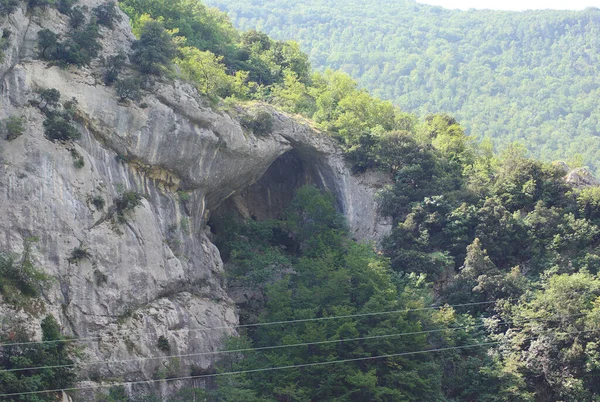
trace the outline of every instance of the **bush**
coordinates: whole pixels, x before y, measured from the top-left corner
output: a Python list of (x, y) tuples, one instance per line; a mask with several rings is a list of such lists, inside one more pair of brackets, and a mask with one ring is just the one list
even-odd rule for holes
[(124, 223), (126, 221), (125, 214), (130, 211), (134, 210), (137, 206), (141, 205), (142, 196), (138, 193), (131, 191), (123, 193), (120, 197), (115, 200), (115, 204), (117, 216), (117, 218), (120, 223)]
[(107, 69), (104, 75), (104, 81), (107, 86), (109, 86), (116, 82), (121, 71), (125, 65), (127, 58), (126, 54), (122, 51), (115, 55), (111, 56), (106, 59), (105, 65)]
[(93, 11), (97, 19), (97, 23), (105, 26), (109, 28), (113, 28), (115, 22), (119, 22), (122, 20), (122, 16), (118, 12), (117, 5), (113, 2), (108, 2), (94, 8)]
[(54, 108), (58, 106), (61, 97), (61, 93), (56, 89), (45, 89), (40, 92), (41, 103), (40, 101), (39, 105), (41, 109), (46, 110), (50, 107)]
[(75, 29), (79, 29), (81, 27), (85, 24), (87, 20), (82, 7), (78, 6), (71, 9), (69, 13), (69, 22), (71, 27)]
[(85, 161), (82, 155), (75, 149), (70, 149), (70, 153), (73, 159), (74, 166), (78, 169), (82, 169), (85, 165)]
[(90, 259), (91, 255), (86, 248), (84, 248), (81, 244), (80, 246), (73, 249), (70, 256), (67, 260), (69, 263), (73, 264), (85, 259)]
[(0, 0), (0, 15), (8, 15), (14, 12), (19, 4), (19, 0)]
[(158, 339), (157, 344), (158, 349), (164, 352), (169, 352), (171, 348), (168, 340), (165, 336), (161, 335)]
[[(21, 393), (25, 391), (39, 392), (39, 395), (26, 396), (20, 395), (15, 398), (5, 399), (9, 401), (53, 402), (61, 399), (60, 392), (46, 392), (45, 390), (67, 389), (74, 386), (76, 375), (73, 360), (68, 356), (72, 350), (68, 343), (62, 342), (63, 338), (60, 333), (60, 326), (54, 317), (50, 315), (41, 321), (42, 339), (43, 343), (36, 342), (26, 331), (19, 327), (0, 335), (0, 342), (13, 344), (3, 347), (0, 362), (0, 393)], [(36, 369), (31, 370), (30, 367), (46, 367), (42, 370)]]
[(53, 112), (48, 114), (46, 119), (43, 123), (46, 137), (53, 141), (66, 141), (79, 139), (81, 135), (71, 123), (70, 119), (65, 118), (64, 114)]
[(272, 132), (273, 124), (273, 118), (271, 114), (265, 111), (260, 111), (254, 116), (243, 116), (241, 119), (241, 124), (246, 128), (250, 130), (257, 135), (263, 135), (268, 134)]
[(45, 8), (49, 6), (54, 4), (54, 0), (28, 0), (28, 5), (30, 8), (37, 7)]
[(56, 8), (59, 12), (63, 14), (68, 15), (71, 13), (73, 5), (79, 0), (59, 0), (56, 4)]
[[(49, 60), (53, 60), (64, 66), (70, 64), (80, 66), (89, 65), (92, 59), (97, 57), (102, 47), (99, 41), (100, 36), (99, 32), (98, 25), (94, 23), (89, 23), (84, 28), (74, 30), (65, 41), (61, 42), (59, 35), (47, 29), (41, 30), (38, 34), (38, 43), (40, 50), (40, 57)], [(71, 25), (75, 27), (82, 26), (85, 19), (85, 16), (80, 8), (75, 8), (71, 13)]]
[(6, 140), (11, 141), (22, 135), (25, 129), (25, 119), (22, 117), (12, 116), (4, 120), (4, 130), (6, 134)]
[(4, 301), (10, 304), (17, 305), (21, 304), (24, 298), (33, 298), (38, 297), (41, 291), (50, 282), (50, 277), (40, 270), (35, 267), (31, 255), (31, 247), (32, 239), (24, 241), (24, 250), (20, 258), (16, 255), (12, 253), (0, 252), (0, 294), (2, 294)]
[(59, 40), (60, 36), (52, 31), (48, 29), (44, 29), (38, 32), (38, 43), (40, 50), (40, 57), (44, 59), (53, 59), (55, 56), (57, 48), (59, 44)]
[(105, 200), (100, 196), (94, 196), (91, 200), (92, 203), (97, 210), (101, 210), (104, 208), (105, 204)]
[(140, 99), (140, 90), (141, 84), (139, 78), (127, 78), (127, 79), (116, 81), (115, 88), (120, 101), (125, 101), (126, 99), (135, 100)]
[(160, 23), (151, 20), (144, 25), (141, 32), (140, 39), (133, 43), (132, 48), (133, 50), (132, 61), (137, 64), (141, 72), (145, 74), (153, 74), (158, 75), (162, 73), (176, 55), (177, 50), (171, 36)]

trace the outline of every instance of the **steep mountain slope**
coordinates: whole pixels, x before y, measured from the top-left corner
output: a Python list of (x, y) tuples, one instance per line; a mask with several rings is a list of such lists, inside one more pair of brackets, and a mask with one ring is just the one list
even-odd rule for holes
[(276, 38), (297, 40), (317, 69), (333, 68), (346, 71), (377, 96), (391, 100), (403, 110), (420, 114), (448, 112), (456, 116), (469, 132), (481, 138), (492, 137), (497, 145), (504, 146), (514, 141), (522, 142), (536, 156), (547, 160), (572, 158), (577, 154), (582, 155), (584, 163), (598, 170), (600, 157), (600, 115), (596, 106), (600, 100), (600, 81), (598, 71), (600, 63), (600, 9), (589, 9), (581, 12), (551, 11), (508, 12), (450, 10), (419, 4), (411, 0), (396, 0), (369, 2), (350, 0), (313, 0), (298, 2), (283, 0), (272, 0), (258, 3), (253, 1), (208, 0), (208, 3), (228, 12), (235, 25), (243, 29), (260, 29)]
[[(0, 16), (0, 31), (5, 41), (3, 62), (0, 66), (0, 120), (5, 130), (0, 141), (0, 253), (4, 264), (11, 253), (23, 254), (51, 280), (34, 284), (40, 296), (32, 298), (17, 290), (14, 298), (8, 298), (7, 265), (2, 265), (1, 301), (2, 335), (5, 342), (17, 330), (41, 339), (40, 320), (50, 315), (55, 316), (65, 335), (92, 340), (81, 345), (78, 355), (80, 385), (92, 388), (109, 379), (114, 382), (156, 379), (189, 375), (193, 366), (194, 373), (209, 373), (216, 358), (209, 353), (219, 349), (224, 336), (234, 333), (238, 318), (234, 304), (223, 288), (223, 264), (218, 250), (212, 243), (207, 220), (211, 212), (234, 194), (246, 193), (244, 202), (258, 204), (264, 195), (260, 190), (243, 193), (280, 157), (295, 149), (295, 163), (305, 167), (302, 182), (312, 182), (335, 193), (339, 210), (345, 212), (357, 238), (374, 238), (387, 228), (378, 224), (374, 204), (374, 190), (349, 172), (335, 143), (304, 124), (268, 107), (254, 105), (274, 119), (271, 132), (248, 132), (232, 115), (211, 109), (193, 86), (171, 78), (157, 79), (137, 103), (118, 97), (114, 88), (103, 85), (104, 59), (121, 52), (129, 53), (134, 38), (127, 17), (119, 11), (120, 20), (112, 28), (100, 26), (101, 57), (84, 66), (59, 66), (40, 59), (39, 32), (47, 29), (68, 38), (70, 19), (52, 7), (29, 7), (26, 2), (16, 2), (10, 14)], [(68, 110), (72, 110), (73, 122), (79, 140), (49, 140), (50, 122), (63, 121)], [(153, 388), (166, 395), (183, 385), (179, 383), (137, 385), (137, 393)], [(12, 118), (23, 119), (24, 129), (12, 138), (5, 123)], [(51, 106), (43, 91), (58, 89), (61, 100), (77, 100)], [(82, 0), (77, 4), (92, 9), (105, 3), (97, 0)], [(166, 355), (193, 354), (189, 359), (159, 359)], [(125, 362), (114, 364), (96, 364), (104, 360)], [(234, 115), (249, 113), (238, 107)], [(129, 64), (122, 74), (132, 74)], [(158, 342), (164, 336), (168, 348)]]

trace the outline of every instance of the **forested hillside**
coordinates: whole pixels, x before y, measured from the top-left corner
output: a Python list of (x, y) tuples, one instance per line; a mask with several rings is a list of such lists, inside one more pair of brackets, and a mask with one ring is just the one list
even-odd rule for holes
[[(212, 237), (225, 264), (225, 284), (244, 287), (251, 302), (239, 303), (240, 327), (213, 326), (210, 330), (235, 328), (239, 336), (227, 337), (225, 350), (179, 355), (173, 347), (181, 341), (169, 330), (144, 347), (158, 349), (154, 355), (137, 360), (160, 362), (151, 380), (137, 372), (116, 379), (107, 371), (88, 372), (89, 361), (80, 358), (90, 346), (67, 348), (59, 325), (50, 313), (41, 325), (41, 348), (28, 331), (0, 333), (0, 397), (13, 402), (57, 400), (61, 389), (102, 388), (95, 401), (358, 401), (592, 401), (600, 399), (600, 186), (571, 186), (565, 179), (569, 167), (530, 159), (522, 147), (511, 145), (496, 154), (489, 142), (477, 143), (456, 118), (440, 112), (421, 119), (369, 94), (345, 73), (330, 70), (316, 74), (295, 42), (276, 41), (256, 31), (238, 33), (224, 15), (193, 0), (123, 0), (119, 6), (129, 15), (136, 39), (125, 51), (109, 56), (97, 67), (123, 107), (139, 108), (159, 84), (179, 86), (183, 80), (197, 88), (195, 96), (233, 122), (242, 141), (256, 147), (273, 133), (274, 119), (284, 119), (284, 111), (321, 129), (323, 138), (356, 174), (375, 170), (388, 178), (379, 185), (377, 212), (393, 223), (390, 233), (377, 244), (356, 242), (335, 203), (334, 195), (310, 185), (296, 188), (293, 200), (271, 221), (234, 213), (211, 217)], [(90, 13), (73, 1), (30, 3), (28, 13), (60, 12), (72, 27), (68, 34), (59, 35), (48, 28), (38, 32), (37, 61), (73, 72), (89, 66), (102, 48), (98, 38), (123, 20), (112, 2), (101, 4)], [(4, 303), (21, 312), (40, 303), (50, 279), (40, 273), (25, 246), (20, 255), (0, 250), (0, 294)], [(60, 103), (60, 91), (46, 88), (28, 103), (42, 117), (45, 140), (74, 146), (79, 137), (77, 100)], [(115, 199), (106, 218), (115, 227), (130, 227), (150, 200), (129, 190)], [(199, 380), (177, 395), (128, 395), (133, 384), (159, 383), (163, 389), (177, 380)], [(173, 232), (186, 231), (196, 238), (209, 228), (192, 226), (186, 215), (167, 230), (165, 245), (176, 251), (183, 245)], [(20, 139), (28, 122), (18, 116), (1, 121), (7, 144)], [(66, 261), (72, 265), (94, 258), (81, 242)], [(191, 363), (200, 355), (219, 355), (219, 361), (205, 370)], [(190, 192), (168, 190), (182, 210), (189, 208)], [(0, 0), (1, 17), (10, 16), (24, 2)], [(89, 288), (100, 294), (109, 277), (96, 272)], [(176, 135), (173, 131), (140, 134), (144, 140)], [(138, 312), (126, 311), (116, 322), (137, 319)], [(120, 153), (111, 159), (122, 165), (135, 162)], [(89, 198), (89, 203), (103, 210), (104, 198)], [(194, 126), (194, 139), (207, 125)], [(202, 280), (185, 289), (205, 286)], [(204, 328), (199, 338), (209, 342)]]
[(347, 72), (375, 95), (392, 101), (402, 109), (424, 116), (430, 113), (448, 112), (456, 116), (470, 133), (482, 138), (492, 137), (497, 145), (504, 146), (515, 141), (522, 143), (535, 155), (546, 160), (573, 159), (580, 153), (585, 163), (597, 170), (600, 165), (600, 113), (597, 106), (600, 100), (600, 9), (590, 9), (580, 12), (558, 11), (530, 11), (521, 13), (494, 11), (459, 11), (419, 4), (411, 0), (366, 1), (348, 0), (311, 0), (300, 2), (285, 0), (271, 0), (260, 2), (249, 0), (208, 0), (208, 3), (228, 12), (234, 24), (243, 30), (259, 29), (278, 39), (292, 39), (298, 41), (317, 69), (334, 68)]

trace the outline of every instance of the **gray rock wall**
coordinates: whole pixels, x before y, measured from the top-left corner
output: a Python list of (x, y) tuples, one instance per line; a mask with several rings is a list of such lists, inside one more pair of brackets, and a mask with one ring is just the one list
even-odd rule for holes
[[(13, 32), (5, 60), (0, 66), (0, 119), (19, 114), (27, 119), (26, 133), (10, 142), (0, 138), (0, 250), (21, 251), (26, 237), (39, 237), (33, 245), (36, 264), (56, 279), (43, 295), (45, 312), (16, 311), (7, 304), (0, 304), (1, 323), (4, 330), (19, 322), (39, 333), (39, 322), (48, 312), (55, 315), (69, 336), (98, 338), (85, 344), (81, 379), (98, 380), (104, 378), (135, 380), (155, 378), (166, 365), (162, 360), (135, 360), (166, 355), (157, 348), (158, 336), (165, 335), (171, 344), (170, 355), (204, 353), (218, 350), (224, 336), (234, 334), (237, 321), (236, 307), (223, 288), (223, 265), (218, 251), (208, 238), (206, 224), (209, 213), (231, 197), (242, 193), (258, 180), (278, 158), (293, 149), (310, 169), (314, 182), (334, 194), (357, 239), (374, 240), (390, 229), (375, 213), (374, 193), (384, 180), (376, 174), (353, 177), (333, 141), (304, 123), (260, 104), (274, 116), (274, 131), (257, 136), (247, 131), (229, 114), (209, 108), (190, 85), (178, 81), (160, 80), (139, 103), (119, 103), (113, 89), (102, 85), (102, 66), (97, 62), (90, 67), (61, 69), (36, 59), (37, 32), (45, 27), (63, 33), (67, 26), (66, 18), (54, 10), (27, 10), (23, 1), (22, 8), (7, 18), (0, 16), (0, 29)], [(42, 113), (28, 102), (37, 98), (36, 90), (58, 88), (63, 100), (78, 99), (80, 140), (73, 144), (51, 142), (44, 137)], [(125, 18), (113, 32), (102, 27), (104, 57), (130, 47), (133, 38)], [(128, 190), (144, 195), (140, 206), (128, 214), (122, 224), (109, 212), (114, 210), (114, 201)], [(216, 355), (204, 354), (181, 360), (178, 373), (189, 376), (191, 364), (202, 370), (210, 370)], [(74, 247), (85, 246), (91, 256), (71, 264), (68, 260)], [(82, 155), (86, 166), (75, 168), (71, 149)], [(92, 204), (93, 197), (102, 197), (107, 203), (101, 211)], [(128, 360), (117, 364), (88, 364), (107, 360)], [(94, 0), (81, 0), (90, 8), (102, 2)], [(171, 392), (173, 387), (163, 384), (160, 392)], [(185, 191), (184, 201), (177, 191)]]

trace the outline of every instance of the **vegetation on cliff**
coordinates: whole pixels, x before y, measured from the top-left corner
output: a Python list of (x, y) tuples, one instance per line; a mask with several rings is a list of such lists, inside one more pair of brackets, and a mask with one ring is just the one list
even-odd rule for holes
[[(374, 168), (388, 173), (392, 183), (380, 192), (379, 213), (389, 217), (394, 227), (378, 248), (353, 241), (330, 196), (313, 187), (302, 187), (279, 220), (260, 222), (232, 217), (215, 235), (232, 281), (252, 286), (258, 294), (254, 303), (242, 310), (243, 336), (232, 339), (216, 373), (188, 373), (195, 377), (218, 374), (216, 390), (188, 390), (172, 400), (186, 399), (185, 392), (218, 401), (397, 401), (594, 400), (600, 398), (600, 345), (596, 342), (600, 323), (600, 191), (596, 188), (575, 189), (565, 184), (563, 167), (528, 158), (524, 149), (513, 144), (497, 156), (488, 142), (477, 144), (453, 116), (433, 113), (422, 120), (364, 92), (348, 75), (330, 70), (315, 74), (296, 43), (276, 41), (257, 31), (238, 33), (224, 15), (192, 0), (124, 0), (121, 5), (131, 18), (137, 38), (129, 55), (118, 54), (106, 60), (105, 83), (113, 85), (120, 100), (137, 99), (134, 81), (147, 90), (153, 79), (170, 79), (176, 74), (194, 83), (200, 92), (217, 103), (222, 98), (268, 101), (289, 112), (307, 116), (338, 141), (356, 174)], [(7, 393), (65, 387), (75, 380), (67, 350), (63, 345), (55, 319), (47, 317), (42, 327), (44, 345), (1, 349), (0, 391)], [(46, 114), (45, 131), (49, 139), (65, 141), (76, 138), (71, 123), (77, 111), (74, 100), (60, 106), (60, 93), (52, 89), (43, 91), (37, 106)], [(6, 253), (0, 257), (0, 294), (32, 292), (31, 272)], [(95, 42), (100, 24), (109, 29), (117, 20), (109, 2), (96, 10), (89, 26)], [(56, 52), (65, 44), (53, 32), (40, 34), (40, 57), (56, 62)], [(241, 122), (253, 133), (264, 135), (272, 129), (272, 119), (260, 114)], [(140, 195), (129, 191), (114, 203), (119, 219), (141, 202)], [(129, 400), (122, 388), (113, 388), (106, 400)], [(71, 254), (74, 263), (90, 256), (82, 245)], [(65, 371), (30, 370), (34, 365), (67, 366)], [(127, 56), (138, 70), (122, 77)], [(159, 338), (155, 346), (167, 354), (172, 346)], [(76, 17), (76, 5), (57, 3)], [(5, 341), (28, 340), (29, 334), (18, 334)], [(79, 67), (90, 63), (83, 61), (70, 63)]]
[(403, 110), (416, 113), (423, 117), (431, 113), (449, 112), (465, 125), (469, 133), (481, 138), (491, 137), (495, 145), (502, 148), (515, 141), (522, 143), (535, 155), (544, 159), (574, 159), (579, 153), (585, 163), (597, 170), (600, 166), (600, 148), (596, 139), (600, 132), (600, 115), (596, 107), (600, 99), (598, 68), (600, 56), (597, 40), (600, 23), (600, 10), (511, 12), (483, 10), (450, 10), (418, 3), (412, 0), (394, 0), (383, 2), (348, 0), (312, 0), (300, 2), (287, 0), (269, 0), (258, 3), (250, 0), (207, 0), (209, 4), (227, 12), (235, 26), (243, 30), (258, 29), (280, 40), (297, 40), (318, 70), (339, 69), (348, 73), (377, 96), (391, 101)]

